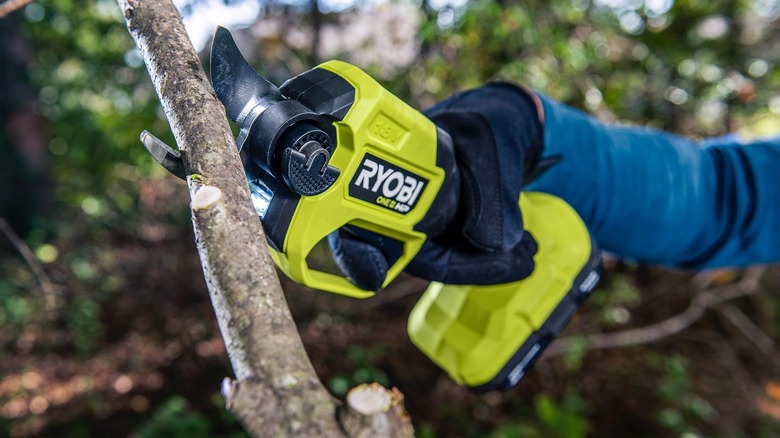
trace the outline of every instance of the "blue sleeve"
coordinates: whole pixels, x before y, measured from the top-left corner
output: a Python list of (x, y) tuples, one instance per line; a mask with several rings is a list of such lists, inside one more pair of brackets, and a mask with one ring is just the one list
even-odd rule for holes
[(560, 155), (563, 160), (529, 185), (528, 189), (547, 192), (563, 198), (579, 212), (601, 248), (625, 258), (683, 268), (702, 268), (736, 266), (780, 261), (780, 137), (743, 145), (733, 137), (716, 138), (701, 142), (650, 129), (602, 124), (582, 113), (541, 95), (544, 112), (544, 157)]

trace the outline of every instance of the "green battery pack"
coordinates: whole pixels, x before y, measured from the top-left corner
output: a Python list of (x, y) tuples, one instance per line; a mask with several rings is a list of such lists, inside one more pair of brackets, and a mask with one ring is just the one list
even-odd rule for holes
[(514, 388), (551, 341), (565, 328), (583, 301), (591, 292), (600, 278), (600, 257), (585, 225), (577, 213), (562, 199), (544, 193), (523, 192), (519, 201), (525, 229), (538, 241), (538, 250), (534, 258), (535, 266), (532, 275), (520, 281), (496, 285), (447, 285), (435, 282), (430, 285), (412, 311), (408, 323), (408, 331), (411, 341), (434, 362), (446, 371), (453, 380), (478, 392)]

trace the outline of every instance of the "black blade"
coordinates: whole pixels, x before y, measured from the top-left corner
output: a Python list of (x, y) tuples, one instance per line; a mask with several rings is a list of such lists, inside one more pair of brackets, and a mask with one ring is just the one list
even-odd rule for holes
[[(246, 128), (245, 121), (251, 123), (251, 120), (245, 120), (250, 111), (260, 105), (266, 108), (283, 99), (277, 87), (261, 76), (256, 73), (241, 54), (231, 34), (226, 28), (218, 26), (213, 41), (211, 53), (211, 75), (212, 85), (220, 101), (224, 104), (228, 117), (241, 128)], [(251, 112), (257, 115), (257, 110)]]

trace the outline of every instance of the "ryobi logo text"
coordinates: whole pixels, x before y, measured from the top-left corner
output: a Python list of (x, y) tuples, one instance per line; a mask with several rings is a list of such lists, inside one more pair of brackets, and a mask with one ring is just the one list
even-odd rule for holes
[(349, 195), (373, 204), (404, 214), (408, 213), (414, 207), (428, 180), (370, 154), (366, 154), (363, 159), (349, 186)]

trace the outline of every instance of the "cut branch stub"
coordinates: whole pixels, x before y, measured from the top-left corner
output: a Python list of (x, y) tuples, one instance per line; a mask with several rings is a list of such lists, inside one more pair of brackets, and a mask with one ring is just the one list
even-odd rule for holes
[(341, 422), (344, 428), (350, 436), (363, 438), (376, 437), (414, 437), (414, 431), (409, 417), (404, 407), (402, 393), (395, 388), (389, 390), (376, 383), (358, 385), (347, 394), (347, 406), (352, 409), (342, 415)]

